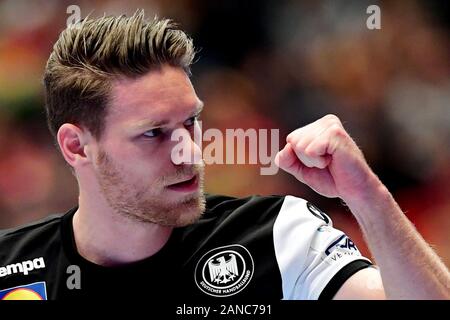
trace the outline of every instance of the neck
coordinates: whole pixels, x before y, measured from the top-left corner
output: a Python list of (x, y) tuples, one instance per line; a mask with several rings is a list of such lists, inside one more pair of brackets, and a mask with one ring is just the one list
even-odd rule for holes
[[(118, 266), (138, 261), (150, 257), (159, 251), (167, 242), (171, 234), (173, 228), (161, 226), (156, 224), (138, 221), (115, 212), (102, 197), (98, 198), (94, 201), (80, 193), (79, 202), (79, 207), (73, 218), (73, 228), (76, 245), (79, 254), (89, 261), (104, 266)], [(99, 198), (103, 199), (99, 202)]]

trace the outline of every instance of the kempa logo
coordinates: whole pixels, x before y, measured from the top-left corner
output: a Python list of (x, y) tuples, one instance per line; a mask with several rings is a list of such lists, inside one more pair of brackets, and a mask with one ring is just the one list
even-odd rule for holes
[(206, 294), (217, 297), (226, 297), (236, 294), (244, 289), (248, 284), (253, 276), (254, 268), (253, 260), (249, 252), (245, 247), (236, 244), (214, 249), (206, 253), (198, 262), (195, 269), (195, 280), (198, 287)]
[(28, 275), (29, 272), (34, 270), (37, 269), (45, 268), (45, 263), (43, 257), (39, 257), (32, 260), (28, 260), (4, 266), (5, 267), (0, 267), (0, 277), (4, 277), (8, 275), (19, 273), (23, 273), (24, 275)]

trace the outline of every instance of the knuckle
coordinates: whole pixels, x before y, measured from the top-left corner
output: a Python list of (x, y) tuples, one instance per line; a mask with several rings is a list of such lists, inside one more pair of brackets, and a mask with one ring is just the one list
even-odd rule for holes
[(302, 128), (298, 128), (287, 135), (286, 140), (287, 143), (290, 143), (298, 141), (302, 134)]
[(324, 116), (324, 119), (334, 122), (339, 122), (340, 124), (340, 120), (336, 115), (332, 114), (326, 114), (328, 115)]
[(286, 143), (292, 143), (294, 139), (293, 133), (289, 134), (286, 138)]
[(309, 157), (314, 157), (316, 154), (316, 148), (311, 144), (304, 149), (304, 154)]
[(339, 136), (340, 137), (345, 136), (346, 132), (345, 131), (341, 125), (337, 123), (332, 123), (329, 128), (331, 135), (335, 136)]
[(308, 145), (304, 139), (300, 139), (302, 140), (297, 141), (295, 145), (295, 148), (297, 152), (305, 153), (305, 151)]

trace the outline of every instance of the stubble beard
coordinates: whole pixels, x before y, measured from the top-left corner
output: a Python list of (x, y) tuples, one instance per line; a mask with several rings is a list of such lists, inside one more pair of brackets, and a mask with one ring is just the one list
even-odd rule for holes
[[(153, 183), (153, 186), (145, 187), (145, 182), (139, 186), (127, 183), (124, 177), (124, 173), (120, 169), (104, 151), (100, 151), (96, 161), (97, 167), (97, 179), (102, 193), (107, 202), (116, 213), (129, 219), (144, 223), (154, 223), (162, 226), (177, 227), (181, 227), (195, 223), (201, 216), (205, 210), (205, 198), (203, 190), (204, 176), (204, 165), (194, 165), (177, 167), (176, 172), (169, 177), (163, 176)], [(199, 187), (197, 192), (182, 197), (179, 201), (173, 202), (167, 201), (159, 194), (149, 192), (150, 187), (154, 190), (164, 190), (167, 181), (177, 181), (179, 178), (188, 176), (197, 173)]]

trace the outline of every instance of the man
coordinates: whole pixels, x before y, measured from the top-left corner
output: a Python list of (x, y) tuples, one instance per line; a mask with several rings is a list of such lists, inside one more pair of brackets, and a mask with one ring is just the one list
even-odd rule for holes
[(330, 219), (313, 205), (302, 199), (291, 196), (254, 196), (242, 199), (203, 194), (203, 166), (197, 162), (179, 163), (173, 160), (172, 151), (177, 142), (171, 138), (175, 131), (184, 134), (183, 147), (195, 159), (201, 158), (201, 151), (194, 138), (201, 133), (196, 120), (203, 107), (188, 77), (194, 54), (193, 42), (169, 20), (145, 21), (142, 11), (130, 17), (107, 17), (85, 20), (64, 30), (55, 45), (48, 61), (44, 76), (48, 122), (64, 158), (71, 167), (79, 185), (79, 205), (62, 216), (55, 216), (27, 226), (3, 232), (0, 241), (0, 299), (79, 299), (133, 297), (138, 293), (144, 298), (219, 301), (226, 299), (407, 299), (449, 299), (450, 279), (448, 270), (405, 217), (389, 193), (366, 163), (362, 154), (337, 117), (329, 115), (288, 135), (285, 146), (276, 156), (277, 165), (324, 196), (342, 198), (359, 222), (378, 266), (361, 256), (353, 242), (340, 231), (333, 228)]

